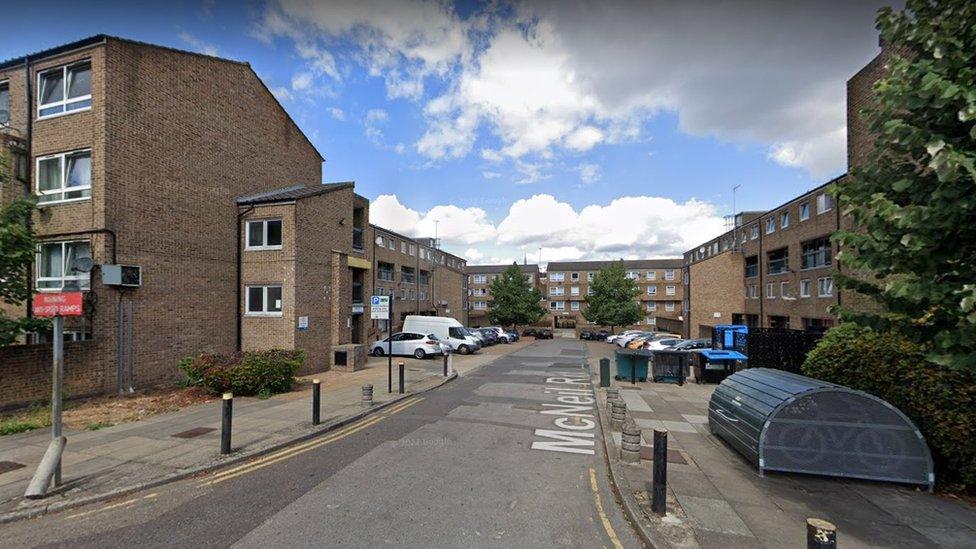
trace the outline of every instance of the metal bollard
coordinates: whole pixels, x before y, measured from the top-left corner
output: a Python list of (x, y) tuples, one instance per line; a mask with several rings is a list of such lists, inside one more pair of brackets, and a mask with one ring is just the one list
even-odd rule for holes
[(600, 368), (600, 387), (610, 387), (610, 360), (607, 358), (601, 358), (599, 362)]
[(622, 427), (622, 431), (620, 455), (622, 461), (626, 463), (640, 463), (641, 430), (637, 425), (635, 421), (631, 418), (626, 420)]
[(222, 394), (222, 412), (221, 435), (221, 454), (229, 454), (231, 450), (232, 412), (233, 414), (233, 393), (227, 392)]
[(362, 393), (361, 402), (364, 407), (371, 407), (373, 404), (373, 388), (372, 384), (366, 384), (362, 386)]
[(403, 361), (398, 363), (399, 387), (399, 394), (404, 394), (405, 390), (404, 369), (404, 365)]
[(312, 424), (317, 426), (320, 422), (320, 410), (321, 384), (319, 379), (313, 379), (312, 396)]
[(621, 399), (617, 399), (611, 402), (611, 429), (613, 430), (620, 431), (626, 418), (626, 403)]
[(665, 429), (655, 429), (653, 439), (653, 458), (652, 511), (659, 515), (664, 516), (666, 512), (667, 459), (667, 443), (668, 431)]
[(836, 549), (836, 526), (828, 521), (814, 518), (807, 519), (807, 549)]

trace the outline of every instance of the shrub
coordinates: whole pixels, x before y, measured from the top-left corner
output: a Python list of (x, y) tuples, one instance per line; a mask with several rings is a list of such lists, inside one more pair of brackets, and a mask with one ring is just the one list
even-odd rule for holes
[(911, 418), (922, 432), (932, 452), (941, 489), (952, 491), (976, 491), (976, 374), (971, 370), (943, 366), (924, 360), (928, 349), (891, 333), (880, 333), (849, 322), (830, 330), (807, 357), (802, 370), (808, 376), (867, 392), (886, 400)]
[(301, 350), (293, 351), (273, 349), (266, 351), (254, 351), (230, 354), (201, 354), (195, 357), (188, 357), (181, 360), (180, 367), (186, 376), (185, 385), (204, 387), (214, 393), (231, 392), (237, 395), (267, 395), (290, 391), (294, 382), (294, 376), (305, 360), (305, 353)]

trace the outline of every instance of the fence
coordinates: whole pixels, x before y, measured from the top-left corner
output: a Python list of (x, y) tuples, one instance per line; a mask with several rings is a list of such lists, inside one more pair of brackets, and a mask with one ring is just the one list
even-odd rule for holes
[(736, 348), (743, 348), (743, 352), (748, 358), (748, 364), (749, 368), (756, 367), (769, 368), (802, 374), (802, 366), (808, 353), (812, 350), (823, 336), (822, 332), (765, 328), (749, 328), (749, 333), (736, 333)]

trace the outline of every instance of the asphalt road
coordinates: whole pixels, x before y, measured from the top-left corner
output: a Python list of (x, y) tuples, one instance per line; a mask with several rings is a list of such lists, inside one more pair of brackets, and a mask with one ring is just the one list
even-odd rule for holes
[(586, 350), (580, 342), (559, 339), (539, 342), (485, 366), (440, 389), (424, 394), (331, 434), (232, 468), (116, 500), (0, 527), (0, 547), (70, 546), (87, 547), (218, 547), (321, 546), (362, 547), (382, 545), (404, 547), (635, 547), (640, 546), (609, 491), (598, 424), (590, 419), (589, 382), (580, 367)]

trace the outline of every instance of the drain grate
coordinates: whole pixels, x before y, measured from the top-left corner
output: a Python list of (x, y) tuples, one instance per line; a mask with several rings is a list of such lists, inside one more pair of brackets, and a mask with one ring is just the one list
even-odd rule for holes
[[(667, 462), (678, 464), (687, 464), (687, 462), (683, 455), (678, 451), (673, 449), (668, 449), (667, 454)], [(640, 458), (644, 460), (653, 461), (653, 446), (642, 446), (640, 448)]]
[(172, 437), (188, 439), (198, 437), (216, 430), (215, 428), (203, 427), (199, 427), (171, 435)]
[(25, 467), (26, 465), (10, 461), (0, 461), (0, 474), (12, 471)]

